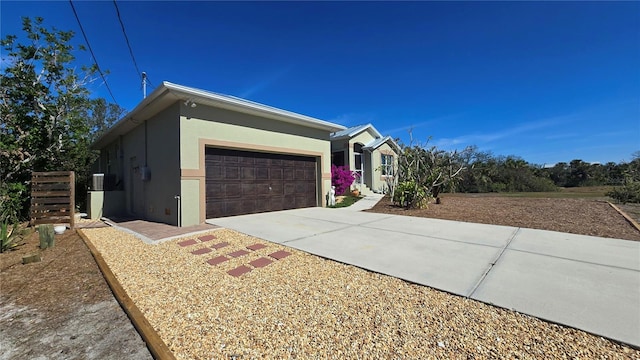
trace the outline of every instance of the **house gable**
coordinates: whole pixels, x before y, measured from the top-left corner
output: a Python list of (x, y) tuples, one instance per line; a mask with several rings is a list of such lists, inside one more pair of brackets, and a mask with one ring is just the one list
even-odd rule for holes
[(391, 156), (396, 161), (400, 148), (390, 136), (382, 136), (375, 128), (372, 124), (365, 124), (345, 129), (331, 134), (331, 141), (332, 161), (341, 165), (347, 165), (351, 171), (361, 174), (362, 178), (362, 182), (353, 186), (359, 187), (361, 191), (368, 189), (378, 192), (382, 192), (386, 191), (387, 183), (389, 176), (381, 171), (383, 164), (383, 156)]

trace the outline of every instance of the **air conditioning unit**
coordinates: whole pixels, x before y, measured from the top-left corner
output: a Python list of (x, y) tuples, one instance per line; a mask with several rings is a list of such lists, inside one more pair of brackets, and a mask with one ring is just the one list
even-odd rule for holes
[(93, 174), (92, 183), (92, 191), (112, 191), (116, 190), (116, 174)]
[(104, 175), (106, 174), (93, 174), (92, 181), (92, 190), (95, 191), (104, 191)]

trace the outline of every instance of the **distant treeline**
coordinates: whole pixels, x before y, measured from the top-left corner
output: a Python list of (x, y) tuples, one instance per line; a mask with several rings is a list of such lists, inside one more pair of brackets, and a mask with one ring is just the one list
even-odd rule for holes
[(640, 178), (640, 151), (634, 152), (632, 161), (619, 163), (609, 162), (605, 164), (591, 164), (578, 159), (573, 160), (568, 163), (560, 162), (551, 167), (546, 167), (541, 165), (531, 164), (516, 156), (495, 156), (489, 152), (480, 152), (474, 147), (462, 153), (461, 161), (466, 165), (467, 169), (458, 180), (452, 184), (454, 191), (470, 193), (501, 192), (529, 192), (554, 191), (561, 187), (602, 186), (620, 186)]

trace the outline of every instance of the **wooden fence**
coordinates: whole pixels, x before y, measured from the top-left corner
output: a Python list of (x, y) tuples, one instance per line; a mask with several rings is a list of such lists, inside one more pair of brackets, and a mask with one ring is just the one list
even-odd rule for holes
[(44, 224), (69, 224), (72, 230), (75, 226), (74, 222), (75, 202), (75, 176), (73, 171), (57, 171), (53, 172), (32, 172), (31, 210), (31, 225)]

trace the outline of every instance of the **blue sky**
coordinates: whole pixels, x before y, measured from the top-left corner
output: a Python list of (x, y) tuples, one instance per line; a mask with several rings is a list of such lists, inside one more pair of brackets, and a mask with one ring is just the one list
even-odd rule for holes
[[(629, 161), (633, 152), (640, 150), (640, 2), (232, 2), (117, 2), (138, 65), (154, 85), (167, 81), (240, 97), (348, 126), (371, 122), (380, 131), (409, 143), (408, 129), (412, 129), (413, 139), (447, 149), (461, 149), (470, 144), (496, 155), (517, 155), (534, 164), (547, 164), (578, 159), (590, 162)], [(118, 103), (130, 111), (142, 98), (140, 80), (130, 56), (112, 1), (73, 1), (100, 66), (111, 73), (106, 78)], [(84, 42), (68, 2), (0, 2), (2, 36), (21, 33), (21, 16), (43, 16), (47, 25), (76, 32), (75, 42)], [(103, 83), (92, 84), (93, 94), (110, 99)], [(78, 53), (78, 63), (91, 63), (90, 53)]]

